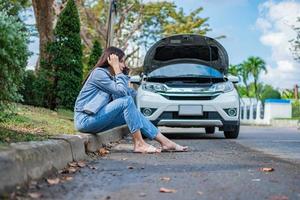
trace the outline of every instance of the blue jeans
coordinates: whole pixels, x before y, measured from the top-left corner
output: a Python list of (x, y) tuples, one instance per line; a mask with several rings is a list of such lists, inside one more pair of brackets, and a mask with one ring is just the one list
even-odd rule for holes
[(126, 124), (128, 126), (130, 133), (133, 133), (139, 129), (143, 135), (150, 139), (154, 139), (159, 132), (158, 128), (153, 125), (136, 107), (133, 98), (130, 96), (123, 96), (125, 97), (118, 98), (112, 101), (99, 110), (95, 115), (89, 115), (83, 112), (75, 112), (74, 119), (74, 124), (76, 129), (81, 132), (90, 133), (95, 133), (100, 132), (119, 126)]

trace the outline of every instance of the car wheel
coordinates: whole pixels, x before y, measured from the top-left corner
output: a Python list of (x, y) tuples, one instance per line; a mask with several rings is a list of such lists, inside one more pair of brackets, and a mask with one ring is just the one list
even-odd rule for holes
[(205, 130), (206, 134), (214, 134), (215, 132), (215, 127), (205, 127)]
[(236, 125), (232, 131), (224, 131), (224, 135), (226, 139), (234, 139), (238, 138), (240, 128), (239, 124), (237, 127)]

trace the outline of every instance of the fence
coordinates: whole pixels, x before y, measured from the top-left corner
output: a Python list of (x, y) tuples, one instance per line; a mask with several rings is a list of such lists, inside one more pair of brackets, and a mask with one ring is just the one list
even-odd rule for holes
[(292, 117), (292, 109), (291, 102), (288, 100), (274, 99), (266, 99), (264, 104), (260, 101), (255, 100), (257, 99), (251, 98), (241, 98), (240, 103), (240, 115), (241, 123), (244, 124), (258, 124), (268, 125), (270, 124), (272, 119), (279, 118), (287, 118), (287, 119)]

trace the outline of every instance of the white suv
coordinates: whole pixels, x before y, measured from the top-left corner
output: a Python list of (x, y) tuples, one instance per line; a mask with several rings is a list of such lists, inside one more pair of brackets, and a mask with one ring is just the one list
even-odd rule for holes
[(238, 138), (240, 123), (239, 115), (240, 109), (239, 100), (239, 96), (233, 84), (238, 82), (238, 77), (227, 76), (228, 64), (228, 56), (226, 51), (222, 45), (212, 38), (198, 35), (184, 35), (176, 35), (165, 38), (159, 41), (152, 46), (146, 54), (143, 67), (145, 72), (140, 76), (131, 76), (131, 83), (141, 84), (137, 91), (136, 101), (138, 109), (155, 125), (159, 126), (182, 127), (204, 127), (207, 134), (211, 134), (215, 132), (215, 126), (224, 132), (225, 138)]

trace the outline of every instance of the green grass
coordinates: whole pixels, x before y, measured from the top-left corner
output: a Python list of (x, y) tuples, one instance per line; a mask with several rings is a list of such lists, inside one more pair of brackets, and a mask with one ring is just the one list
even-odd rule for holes
[(61, 109), (56, 112), (43, 108), (24, 105), (18, 104), (16, 110), (16, 114), (8, 116), (3, 122), (0, 122), (0, 143), (7, 143), (23, 141), (43, 140), (48, 138), (53, 135), (62, 134), (75, 134), (76, 132), (74, 128), (73, 121), (73, 112), (71, 111)]

